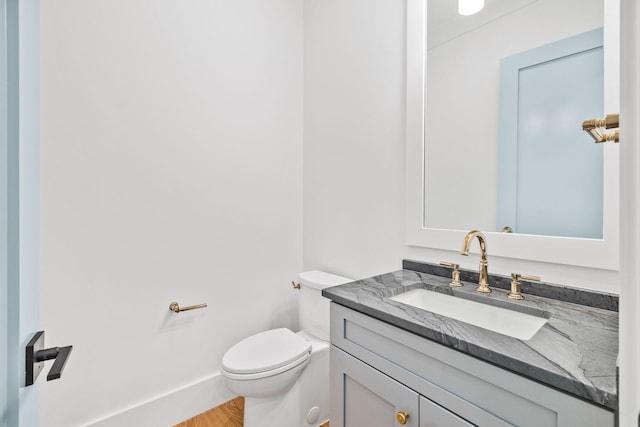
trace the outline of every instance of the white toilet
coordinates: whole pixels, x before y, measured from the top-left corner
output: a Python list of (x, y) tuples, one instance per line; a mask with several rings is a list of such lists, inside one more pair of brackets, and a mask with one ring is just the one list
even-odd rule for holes
[(316, 427), (329, 420), (329, 300), (321, 296), (321, 290), (327, 287), (348, 283), (350, 279), (319, 271), (310, 271), (299, 274), (300, 287), (299, 322), (302, 330), (296, 333), (284, 328), (268, 330), (246, 338), (233, 346), (223, 356), (222, 371), (228, 390), (245, 398), (244, 427), (270, 426), (287, 427)]

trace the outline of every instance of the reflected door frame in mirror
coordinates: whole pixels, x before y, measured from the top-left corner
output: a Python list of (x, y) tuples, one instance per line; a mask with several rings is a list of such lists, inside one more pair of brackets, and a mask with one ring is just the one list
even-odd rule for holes
[[(406, 70), (407, 74), (406, 113), (406, 160), (407, 164), (406, 183), (406, 236), (408, 245), (422, 247), (458, 251), (467, 230), (457, 230), (428, 228), (425, 223), (424, 203), (426, 195), (424, 182), (426, 81), (425, 72), (427, 68), (426, 41), (426, 0), (407, 0), (407, 39)], [(619, 156), (617, 147), (611, 144), (605, 146), (604, 161), (604, 222), (602, 239), (571, 238), (490, 232), (486, 233), (493, 256), (611, 270), (618, 270), (620, 254), (619, 201)], [(604, 104), (606, 112), (619, 112), (619, 77), (620, 59), (619, 50), (620, 0), (604, 0), (605, 88)], [(453, 174), (441, 180), (445, 186), (447, 179), (455, 179)], [(455, 160), (451, 160), (451, 169), (455, 171)], [(481, 209), (481, 206), (470, 206), (469, 209)]]

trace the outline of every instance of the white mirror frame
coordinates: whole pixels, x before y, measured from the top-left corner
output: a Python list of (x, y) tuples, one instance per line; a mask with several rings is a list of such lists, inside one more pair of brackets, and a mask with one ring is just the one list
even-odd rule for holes
[[(427, 68), (426, 37), (426, 0), (407, 0), (407, 38), (406, 69), (407, 75), (406, 114), (406, 235), (407, 245), (456, 251), (460, 251), (464, 235), (470, 230), (455, 230), (427, 228), (424, 222), (424, 200), (425, 194), (423, 169), (425, 149), (425, 109), (426, 101), (425, 72)], [(603, 239), (592, 239), (486, 232), (490, 254), (494, 256), (610, 270), (618, 270), (620, 254), (619, 199), (619, 147), (610, 142), (604, 146), (604, 199)], [(608, 114), (619, 112), (619, 87), (620, 63), (619, 46), (620, 0), (604, 0), (605, 110)], [(593, 143), (588, 136), (585, 132), (585, 143)], [(456, 168), (455, 160), (451, 160), (451, 167)], [(475, 206), (468, 209), (477, 209), (482, 207)]]

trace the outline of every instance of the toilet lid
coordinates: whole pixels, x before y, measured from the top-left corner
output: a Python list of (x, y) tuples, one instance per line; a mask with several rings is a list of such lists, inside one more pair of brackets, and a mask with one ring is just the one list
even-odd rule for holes
[(311, 343), (288, 329), (281, 328), (262, 332), (244, 339), (229, 349), (223, 357), (222, 363), (223, 369), (229, 372), (239, 374), (250, 374), (273, 370), (289, 364), (309, 354), (311, 350)]

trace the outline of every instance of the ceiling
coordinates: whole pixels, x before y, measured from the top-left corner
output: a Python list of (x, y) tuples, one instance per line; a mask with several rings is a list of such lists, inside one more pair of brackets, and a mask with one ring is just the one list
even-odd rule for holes
[[(457, 8), (458, 0), (427, 0), (427, 28), (432, 29), (456, 19), (465, 19), (466, 17), (459, 15)], [(485, 0), (485, 8), (476, 15), (482, 14), (498, 4), (510, 0)]]

